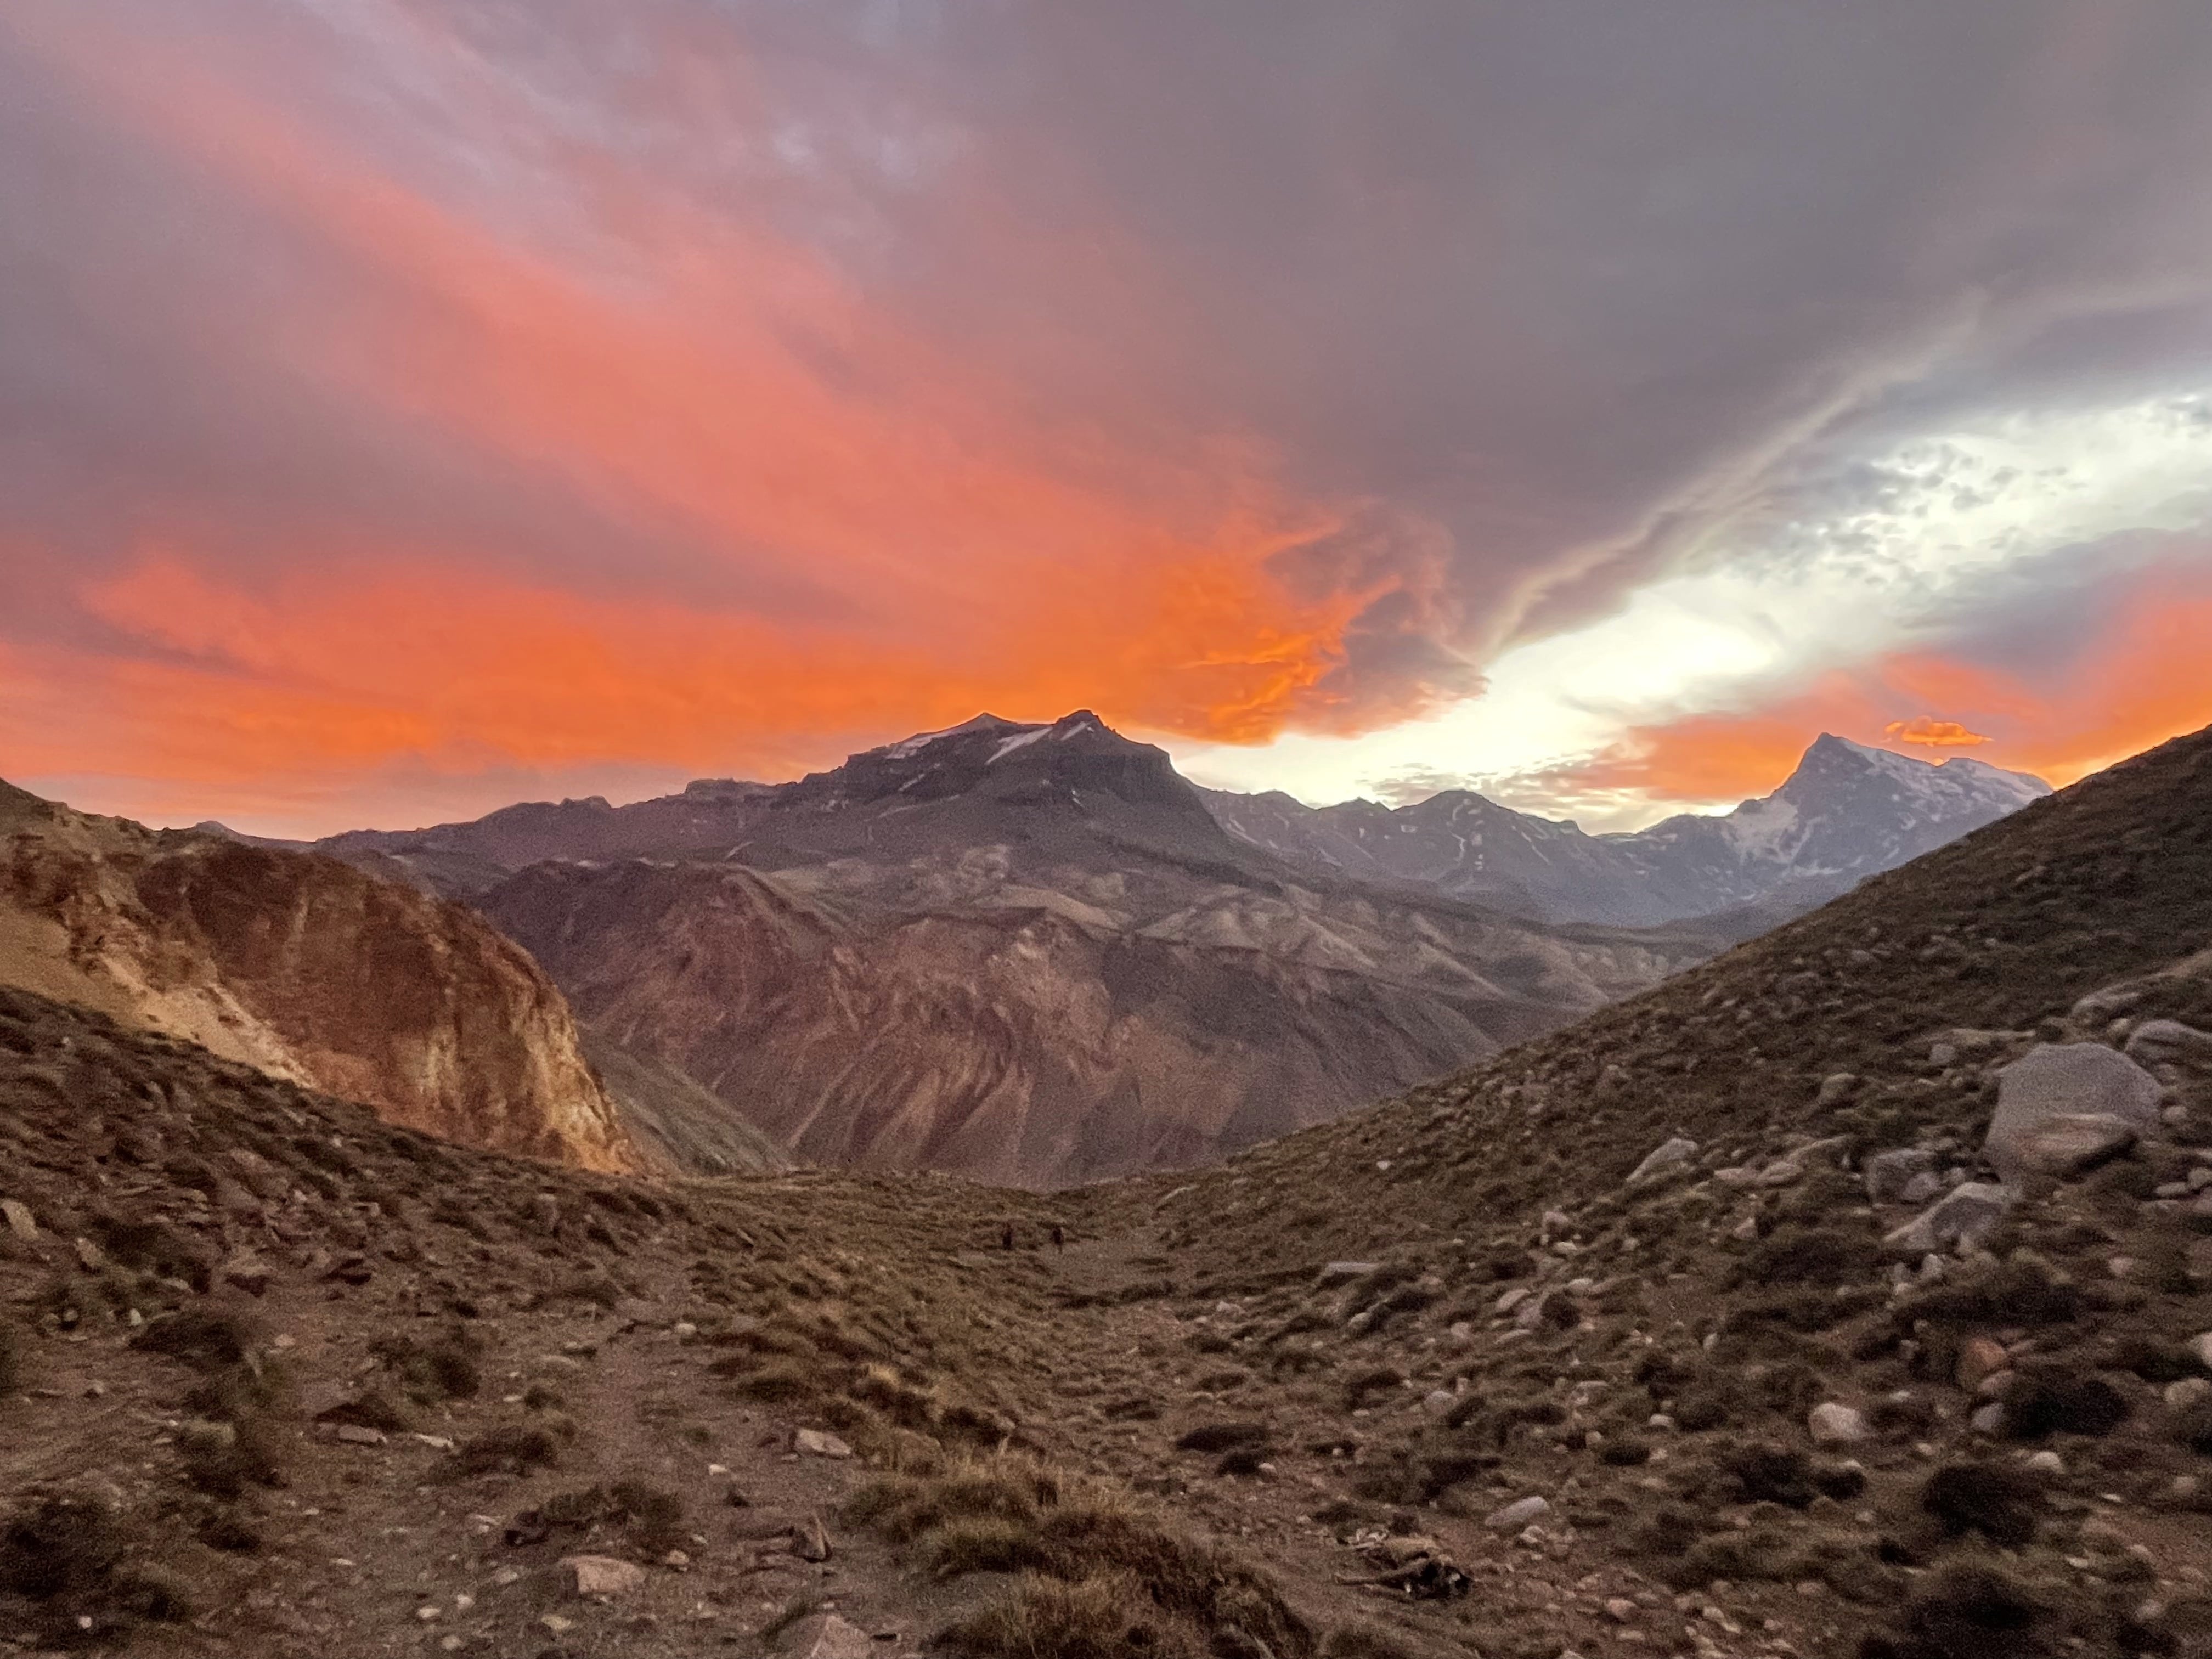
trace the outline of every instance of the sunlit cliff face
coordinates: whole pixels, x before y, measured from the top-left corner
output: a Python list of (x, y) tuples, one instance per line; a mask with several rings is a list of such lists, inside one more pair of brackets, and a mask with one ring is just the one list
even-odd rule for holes
[(2212, 237), (2200, 192), (2212, 127), (2186, 66), (2212, 64), (2212, 24), (2193, 14), (1999, 11), (1948, 24), (1905, 3), (1728, 27), (1672, 0), (1599, 29), (1566, 11), (1401, 5), (1053, 10), (642, 0), (635, 5), (27, 0), (0, 27), (0, 774), (98, 809), (295, 833), (470, 815), (522, 795), (650, 793), (703, 774), (783, 776), (984, 709), (1031, 719), (1091, 706), (1214, 782), (1396, 798), (1458, 781), (1606, 828), (1770, 789), (1816, 731), (2069, 777), (2212, 717), (2212, 690), (2191, 647), (2211, 605)]

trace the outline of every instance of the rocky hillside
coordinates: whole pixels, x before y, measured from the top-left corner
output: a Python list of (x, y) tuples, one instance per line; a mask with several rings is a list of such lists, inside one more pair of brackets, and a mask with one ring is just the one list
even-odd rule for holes
[(455, 1140), (599, 1170), (634, 1168), (640, 1154), (586, 1059), (565, 1000), (526, 955), (469, 910), (325, 858), (82, 815), (0, 784), (0, 981), (91, 1006), (127, 1024), (193, 1040), (217, 1054), (372, 1105), (391, 1120)]
[(334, 1656), (379, 1651), (842, 1656), (1533, 1659), (1679, 1652), (1727, 1659), (2063, 1659), (2212, 1651), (2212, 733), (2094, 779), (1679, 979), (1399, 1101), (1249, 1152), (1219, 1170), (1037, 1195), (925, 1176), (831, 1172), (654, 1182), (532, 1165), (436, 1143), (252, 1069), (18, 992), (0, 1000), (0, 1632), (30, 1646)]
[(1231, 839), (1157, 749), (1127, 742), (1081, 714), (1049, 727), (983, 721), (889, 747), (744, 805), (748, 836), (722, 857), (536, 863), (475, 901), (551, 973), (599, 1038), (690, 1076), (810, 1164), (946, 1170), (1012, 1184), (1054, 1187), (1151, 1168), (1187, 1166), (1314, 1122), (1557, 1025), (1711, 952), (1708, 937), (1516, 925), (1443, 899), (1422, 901), (1299, 872)]
[(1587, 836), (1573, 824), (1514, 811), (1462, 789), (1395, 810), (1365, 799), (1314, 809), (1279, 793), (1203, 792), (1213, 816), (1238, 838), (1290, 858), (1364, 878), (1413, 884), (1531, 919), (1648, 926), (1753, 906), (1778, 922), (1981, 827), (2050, 793), (2042, 781), (1960, 757), (1935, 764), (1822, 735), (1778, 790), (1723, 816), (1680, 815), (1633, 835)]
[[(1582, 1652), (1632, 1629), (1665, 1644), (1742, 1652), (1778, 1634), (1802, 1650), (1948, 1659), (1974, 1655), (2212, 1652), (2212, 732), (2142, 757), (1897, 872), (1665, 986), (1395, 1103), (1254, 1152), (1161, 1199), (1159, 1257), (1203, 1260), (1208, 1310), (1191, 1340), (1219, 1368), (1218, 1415), (1252, 1422), (1257, 1458), (1340, 1433), (1358, 1461), (1346, 1523), (1430, 1504), (1467, 1523), (1418, 1522), (1462, 1553), (1487, 1534), (1523, 1573), (1549, 1560), (1633, 1589), (1560, 1600), (1528, 1613), (1526, 1652), (1567, 1638)], [(1286, 1377), (1341, 1381), (1340, 1412), (1319, 1391)]]

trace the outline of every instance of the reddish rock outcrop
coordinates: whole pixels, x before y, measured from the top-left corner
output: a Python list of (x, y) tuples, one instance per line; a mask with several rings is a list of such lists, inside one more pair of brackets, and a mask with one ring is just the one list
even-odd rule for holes
[(639, 1154), (583, 1053), (566, 1000), (526, 953), (470, 910), (325, 858), (84, 815), (0, 784), (0, 981), (94, 1006), (130, 1024), (190, 1038), (223, 1055), (373, 1107), (389, 1121), (465, 1144), (607, 1171), (638, 1168)]

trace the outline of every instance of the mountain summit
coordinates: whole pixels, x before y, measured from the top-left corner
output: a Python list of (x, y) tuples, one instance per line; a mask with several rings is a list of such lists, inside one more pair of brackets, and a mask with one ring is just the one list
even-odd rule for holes
[(1632, 835), (1589, 836), (1573, 824), (1514, 811), (1470, 792), (1456, 789), (1396, 810), (1363, 799), (1316, 810), (1284, 795), (1203, 792), (1208, 809), (1234, 836), (1285, 856), (1326, 865), (1355, 877), (1415, 884), (1536, 920), (1650, 926), (1748, 907), (1780, 915), (1799, 913), (2051, 793), (2041, 780), (1960, 757), (1934, 764), (1823, 733), (1778, 791), (1722, 815), (1681, 814)]

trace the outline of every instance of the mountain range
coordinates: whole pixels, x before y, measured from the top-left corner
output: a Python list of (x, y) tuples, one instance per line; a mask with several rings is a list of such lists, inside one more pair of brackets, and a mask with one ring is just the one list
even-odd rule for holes
[[(597, 1167), (724, 1171), (811, 1164), (940, 1170), (1039, 1188), (1209, 1162), (1515, 1045), (1654, 983), (1826, 895), (2047, 793), (2039, 781), (1962, 760), (1934, 766), (1824, 736), (1778, 793), (1721, 817), (1679, 817), (1635, 836), (1595, 836), (1456, 791), (1397, 811), (1361, 801), (1326, 808), (1194, 788), (1161, 751), (1080, 711), (1048, 724), (986, 716), (852, 756), (843, 765), (780, 786), (719, 779), (624, 807), (596, 799), (526, 804), (425, 831), (351, 831), (309, 846), (248, 840), (215, 825), (160, 833), (15, 796), (0, 978), (100, 1006), (456, 1139)], [(359, 961), (390, 963), (370, 1000), (354, 983)]]
[(1047, 1186), (1207, 1161), (1510, 1045), (1665, 975), (1822, 898), (2048, 792), (2039, 781), (1965, 760), (1935, 766), (1824, 736), (1778, 793), (1723, 817), (1679, 817), (1633, 836), (1595, 836), (1456, 791), (1396, 811), (1360, 801), (1324, 809), (1192, 787), (1165, 756), (1080, 710), (1049, 724), (978, 718), (853, 756), (842, 766), (783, 785), (703, 779), (678, 794), (617, 807), (600, 799), (514, 805), (468, 823), (332, 836), (315, 849), (473, 903), (532, 953), (566, 992), (597, 1048), (688, 1079), (807, 1163), (942, 1169), (1001, 1182)]
[(1574, 824), (1515, 811), (1462, 788), (1395, 809), (1365, 799), (1314, 809), (1279, 791), (1255, 795), (1207, 790), (1204, 798), (1216, 818), (1236, 836), (1276, 853), (1364, 878), (1414, 884), (1535, 920), (1650, 926), (1743, 908), (1776, 922), (1844, 892), (1867, 877), (1903, 864), (2051, 793), (2042, 780), (1960, 757), (1934, 764), (1822, 734), (1778, 790), (1721, 816), (1680, 814), (1632, 834), (1587, 836)]

